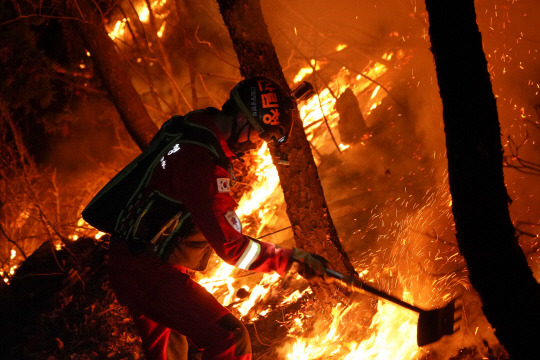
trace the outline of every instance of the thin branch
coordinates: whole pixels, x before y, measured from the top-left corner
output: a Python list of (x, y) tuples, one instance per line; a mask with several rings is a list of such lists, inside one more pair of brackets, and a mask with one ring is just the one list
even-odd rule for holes
[(275, 343), (273, 342), (269, 344), (265, 343), (260, 339), (257, 329), (256, 325), (253, 321), (251, 324), (252, 324), (254, 329), (255, 335), (260, 344), (264, 346), (269, 347), (273, 345)]
[(6, 238), (7, 242), (13, 244), (19, 251), (25, 260), (27, 259), (27, 256), (25, 252), (21, 246), (19, 246), (19, 244), (11, 239), (6, 232), (0, 221), (0, 231), (4, 236)]
[(175, 1), (177, 13), (184, 42), (185, 57), (188, 64), (190, 83), (191, 92), (192, 98), (192, 104), (194, 108), (198, 108), (198, 101), (196, 81), (197, 75), (196, 67), (196, 63), (194, 59), (193, 48), (193, 44), (188, 36), (187, 21), (191, 18), (187, 12), (185, 1), (177, 0)]
[(53, 273), (34, 273), (21, 276), (13, 276), (13, 278), (18, 279), (22, 279), (36, 277), (41, 277), (59, 275), (65, 275), (65, 272), (59, 272), (61, 273), (55, 272), (51, 272)]
[(540, 129), (540, 104), (536, 104), (534, 107), (538, 120), (538, 122), (534, 122), (528, 119), (525, 119), (525, 121), (526, 121), (534, 126), (538, 129)]
[[(466, 269), (466, 264), (464, 264), (453, 270), (440, 273), (435, 273), (428, 271), (418, 260), (417, 265), (422, 273), (424, 273), (430, 276), (430, 277), (434, 277), (438, 279), (445, 278), (446, 276), (448, 279), (451, 274), (456, 274)], [(455, 280), (459, 283), (459, 279)]]
[[(158, 60), (158, 58), (150, 45), (150, 40), (148, 34), (145, 29), (144, 25), (141, 21), (138, 13), (132, 1), (128, 1), (135, 15), (135, 17), (144, 36), (146, 47), (150, 53), (156, 56), (155, 61), (159, 64), (161, 68), (164, 72), (173, 88), (172, 91), (175, 95), (176, 107), (181, 106), (176, 95), (180, 93), (181, 97), (183, 97), (187, 104), (189, 105), (187, 101), (176, 85), (176, 81), (173, 79), (171, 74), (167, 71), (166, 67), (163, 62)], [(176, 113), (180, 110), (176, 109), (170, 104), (156, 91), (156, 93), (164, 104), (170, 109), (172, 113)], [(143, 77), (139, 75), (140, 78), (143, 79)], [(156, 32), (155, 36), (157, 36), (157, 29)], [(134, 43), (136, 40), (134, 38)]]
[(258, 237), (258, 239), (261, 239), (268, 236), (273, 235), (277, 233), (281, 232), (285, 230), (293, 228), (291, 227), (293, 226), (289, 226), (272, 232), (270, 233), (268, 233)]
[[(152, 78), (148, 72), (148, 68), (144, 65), (143, 69), (145, 76), (149, 86), (150, 92), (154, 101), (156, 107), (160, 110), (162, 109), (157, 93), (153, 85)], [(141, 49), (135, 33), (131, 25), (131, 21), (127, 21), (127, 26), (130, 33), (132, 37), (136, 49), (139, 54), (143, 54)], [(125, 18), (129, 18), (128, 17), (123, 8), (120, 5), (120, 9), (124, 17)], [(132, 7), (136, 14), (137, 19), (139, 19), (139, 23), (142, 25), (139, 18), (137, 13), (131, 1), (129, 1)]]
[(230, 62), (225, 59), (221, 55), (214, 46), (210, 42), (202, 40), (199, 39), (198, 34), (199, 27), (198, 25), (195, 31), (194, 36), (195, 39), (198, 43), (207, 45), (208, 47), (215, 56), (226, 64), (236, 69), (238, 69), (238, 65)]
[(455, 248), (459, 247), (458, 246), (458, 245), (446, 240), (445, 240), (442, 238), (437, 234), (435, 234), (433, 235), (423, 231), (419, 231), (414, 229), (410, 229), (411, 232), (426, 236), (427, 237), (436, 240), (436, 241), (448, 246)]
[(515, 141), (511, 136), (507, 136), (509, 146), (510, 154), (511, 155), (503, 156), (503, 166), (507, 167), (512, 168), (522, 173), (530, 175), (540, 176), (540, 164), (527, 160), (521, 158), (519, 152), (522, 146), (528, 141), (529, 137), (528, 131), (526, 131), (526, 135), (522, 142), (518, 145)]
[(154, 12), (151, 5), (150, 0), (145, 0), (145, 2), (149, 12), (149, 18), (151, 27), (154, 33), (155, 40), (158, 45), (158, 48), (160, 56), (160, 63), (172, 86), (174, 91), (176, 104), (177, 107), (176, 112), (180, 111), (181, 103), (181, 98), (190, 111), (194, 109), (192, 106), (179, 88), (173, 76), (171, 63), (160, 38), (158, 35), (158, 30), (156, 25)]
[(209, 91), (206, 85), (206, 83), (201, 73), (199, 73), (199, 78), (202, 84), (204, 90), (207, 95), (212, 101), (216, 107), (221, 107), (222, 103), (221, 105), (214, 97), (212, 93), (212, 92)]
[(514, 226), (516, 231), (517, 237), (524, 236), (526, 236), (532, 238), (540, 238), (540, 234), (530, 232), (520, 229), (521, 226), (530, 226), (534, 228), (535, 227), (540, 227), (540, 223), (538, 222), (518, 221), (517, 221)]
[(335, 146), (339, 153), (343, 153), (342, 152), (338, 144), (330, 127), (326, 114), (324, 113), (322, 104), (320, 98), (320, 96), (317, 96), (318, 101), (321, 112), (323, 116), (324, 121), (330, 135)]
[(65, 16), (49, 15), (37, 14), (33, 14), (23, 15), (21, 14), (15, 18), (8, 20), (5, 21), (0, 23), (0, 27), (9, 25), (10, 24), (24, 19), (35, 18), (51, 19), (68, 20), (72, 20), (81, 21), (81, 19), (76, 17)]
[(16, 148), (20, 158), (20, 162), (24, 170), (28, 170), (26, 168), (27, 163), (30, 167), (34, 168), (34, 164), (28, 150), (25, 145), (23, 140), (22, 135), (12, 119), (6, 104), (2, 103), (0, 106), (0, 110), (2, 117), (8, 124), (13, 136)]

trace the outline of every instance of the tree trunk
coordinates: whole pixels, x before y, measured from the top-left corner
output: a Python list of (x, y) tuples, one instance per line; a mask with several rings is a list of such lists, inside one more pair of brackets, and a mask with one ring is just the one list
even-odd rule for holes
[[(293, 120), (292, 134), (283, 149), (289, 156), (290, 166), (284, 166), (274, 162), (277, 168), (287, 207), (287, 213), (291, 223), (297, 246), (311, 252), (324, 256), (338, 270), (352, 275), (356, 273), (341, 245), (337, 232), (331, 218), (320, 181), (317, 169), (299, 116), (297, 113)], [(259, 0), (218, 0), (222, 16), (230, 34), (240, 65), (240, 72), (243, 77), (262, 75), (268, 76), (281, 84), (284, 88), (289, 89), (271, 39), (264, 20)]]
[(531, 359), (538, 358), (537, 342), (540, 337), (540, 286), (534, 278), (516, 238), (508, 207), (509, 198), (505, 187), (502, 166), (502, 148), (497, 110), (475, 14), (474, 1), (426, 0), (430, 26), (429, 31), (443, 106), (449, 173), (450, 190), (453, 201), (453, 210), (459, 247), (467, 263), (470, 281), (479, 294), (482, 301), (484, 314), (495, 329), (497, 338), (514, 359)]
[(113, 41), (106, 32), (100, 12), (96, 5), (88, 0), (80, 0), (76, 2), (68, 2), (68, 12), (74, 16), (83, 18), (73, 23), (80, 34), (91, 56), (95, 68), (120, 115), (127, 130), (141, 150), (146, 148), (158, 128), (149, 115), (140, 97), (133, 85), (127, 72), (127, 65), (118, 52)]

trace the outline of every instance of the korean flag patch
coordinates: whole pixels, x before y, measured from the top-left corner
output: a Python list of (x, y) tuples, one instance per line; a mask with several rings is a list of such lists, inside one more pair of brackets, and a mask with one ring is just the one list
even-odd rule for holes
[(240, 233), (242, 233), (242, 225), (240, 220), (235, 212), (236, 211), (229, 210), (225, 215), (225, 217), (227, 221), (234, 229)]
[(230, 192), (230, 179), (228, 178), (217, 178), (217, 188), (219, 193), (223, 193)]

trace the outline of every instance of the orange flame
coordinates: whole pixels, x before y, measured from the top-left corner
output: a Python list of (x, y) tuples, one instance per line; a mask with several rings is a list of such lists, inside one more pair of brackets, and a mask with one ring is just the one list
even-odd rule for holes
[(356, 311), (363, 311), (360, 307), (355, 304), (346, 307), (342, 305), (335, 308), (332, 312), (333, 317), (331, 325), (314, 331), (315, 335), (311, 337), (297, 337), (294, 343), (285, 345), (283, 349), (287, 360), (320, 359), (328, 358), (349, 360), (358, 359), (383, 360), (389, 359), (398, 360), (411, 359), (421, 351), (416, 344), (416, 314), (398, 307), (390, 303), (379, 301), (377, 314), (375, 315), (369, 328), (371, 335), (364, 340), (359, 339), (343, 341), (343, 334), (347, 334), (347, 338), (355, 335), (350, 329), (354, 322), (342, 321), (352, 315)]

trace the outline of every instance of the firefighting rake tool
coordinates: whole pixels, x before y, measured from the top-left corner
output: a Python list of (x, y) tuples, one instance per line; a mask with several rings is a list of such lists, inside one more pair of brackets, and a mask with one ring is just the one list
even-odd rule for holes
[(371, 286), (353, 277), (344, 275), (331, 269), (326, 269), (327, 274), (336, 282), (346, 287), (354, 292), (360, 292), (364, 291), (372, 294), (415, 312), (419, 314), (417, 329), (417, 342), (418, 346), (424, 346), (437, 341), (443, 336), (452, 334), (459, 329), (459, 321), (461, 317), (459, 314), (461, 308), (460, 299), (454, 299), (443, 307), (430, 310), (425, 310), (404, 301), (396, 297)]

